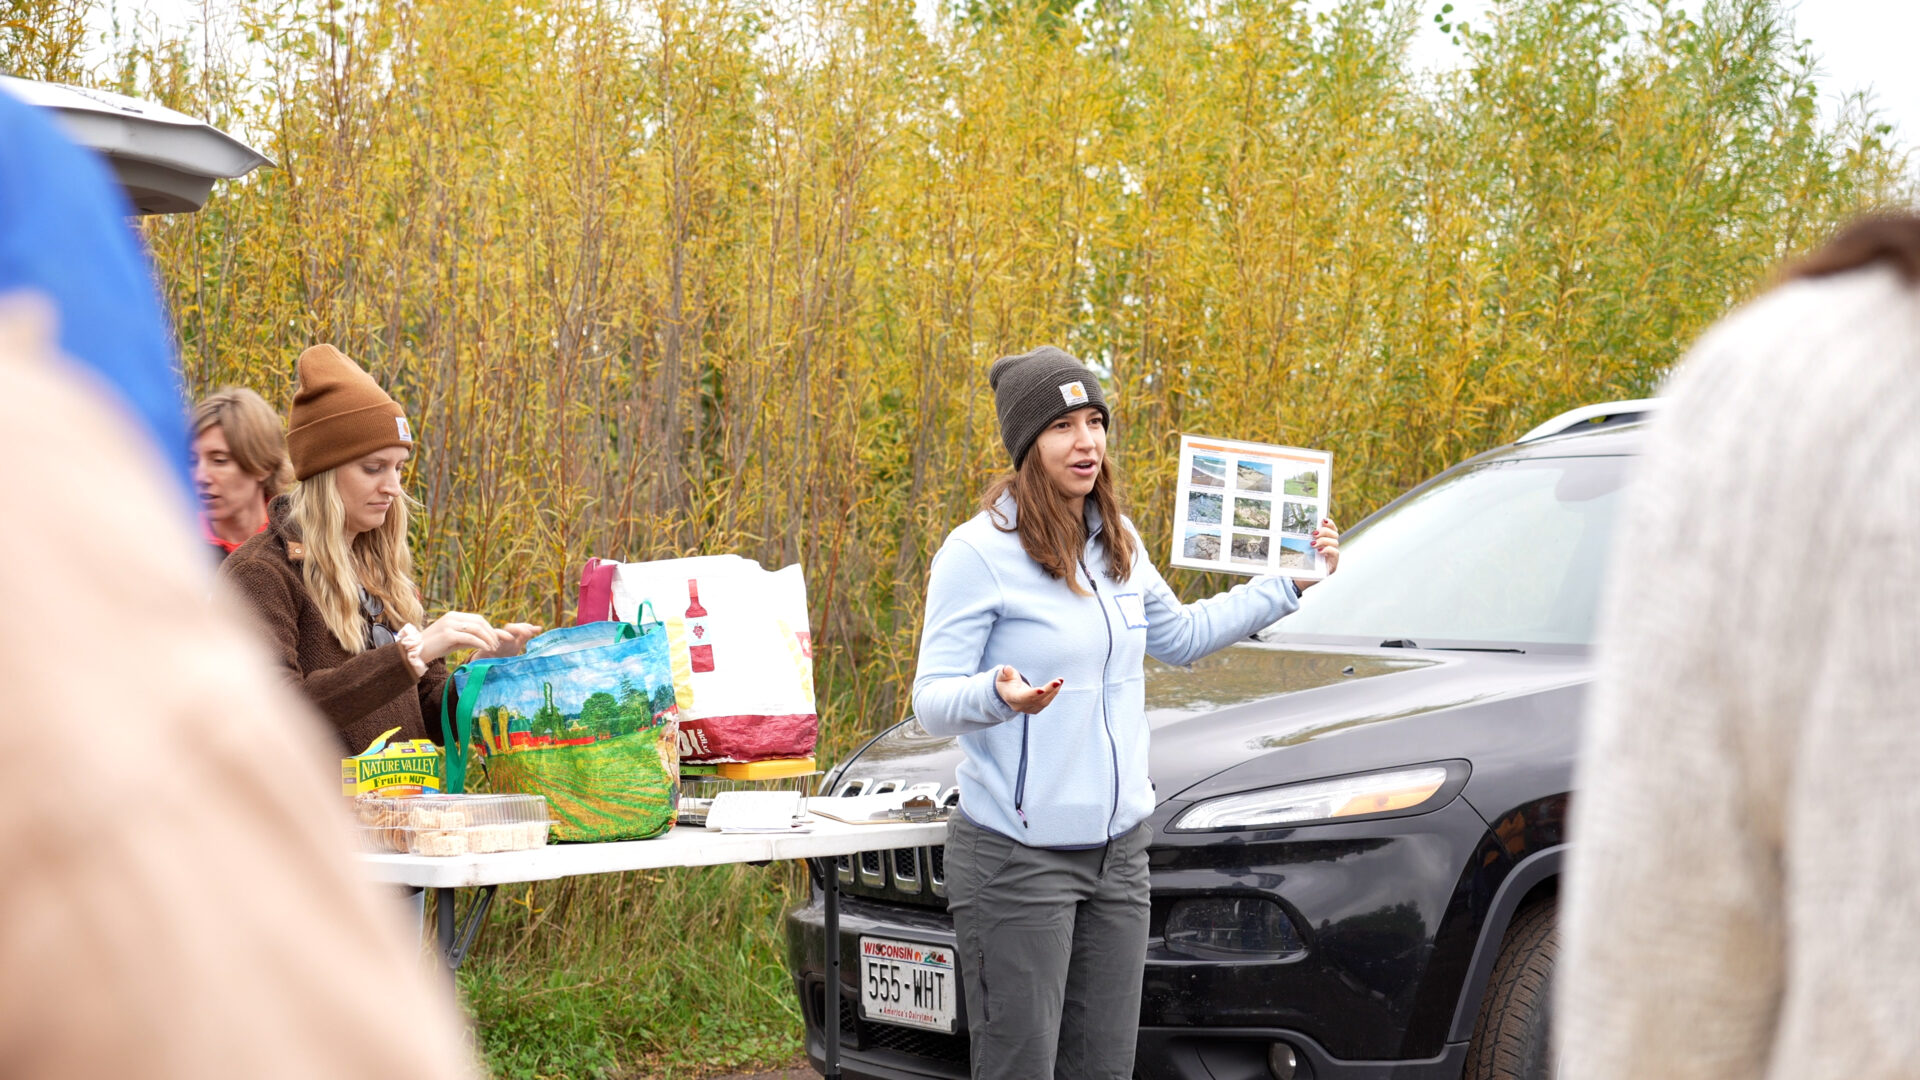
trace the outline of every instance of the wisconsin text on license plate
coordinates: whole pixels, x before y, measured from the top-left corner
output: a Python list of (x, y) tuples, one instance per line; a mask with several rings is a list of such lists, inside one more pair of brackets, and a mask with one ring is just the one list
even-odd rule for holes
[(952, 1033), (955, 1023), (955, 1002), (959, 991), (952, 948), (888, 939), (861, 937), (862, 1016), (870, 1019)]

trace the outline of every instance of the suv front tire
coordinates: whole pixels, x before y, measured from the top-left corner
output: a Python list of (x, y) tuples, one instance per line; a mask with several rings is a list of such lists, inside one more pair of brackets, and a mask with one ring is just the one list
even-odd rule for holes
[(1528, 904), (1514, 918), (1507, 932), (1482, 1001), (1464, 1072), (1464, 1080), (1549, 1080), (1553, 1075), (1550, 990), (1558, 953), (1557, 900), (1551, 897)]

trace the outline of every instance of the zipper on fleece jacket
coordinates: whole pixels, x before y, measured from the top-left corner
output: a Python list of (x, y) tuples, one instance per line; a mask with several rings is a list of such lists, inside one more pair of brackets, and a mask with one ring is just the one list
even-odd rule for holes
[(1027, 775), (1029, 750), (1028, 745), (1030, 715), (1023, 713), (1021, 717), (1022, 733), (1021, 749), (1018, 767), (1015, 797), (1015, 809), (1023, 828), (1028, 828), (1029, 824), (1023, 808), (1025, 783)]
[(1110, 814), (1107, 830), (1110, 840), (1114, 821), (1117, 816), (1119, 775), (1117, 756), (1117, 741), (1111, 727), (1107, 695), (1108, 691), (1108, 672), (1114, 643), (1110, 616), (1107, 611), (1096, 578), (1088, 571), (1083, 555), (1080, 561), (1080, 569), (1087, 577), (1097, 603), (1101, 607), (1103, 624), (1107, 637), (1107, 651), (1102, 668), (1100, 696), (1103, 728), (1109, 743), (1112, 777), (1111, 787), (1112, 795)]

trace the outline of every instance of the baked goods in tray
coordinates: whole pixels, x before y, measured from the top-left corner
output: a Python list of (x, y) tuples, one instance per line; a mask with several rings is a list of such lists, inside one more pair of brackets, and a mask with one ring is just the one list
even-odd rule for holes
[(399, 797), (362, 796), (354, 802), (365, 843), (373, 850), (431, 856), (453, 856), (533, 849), (545, 845), (550, 827), (544, 796), (517, 795), (430, 795)]

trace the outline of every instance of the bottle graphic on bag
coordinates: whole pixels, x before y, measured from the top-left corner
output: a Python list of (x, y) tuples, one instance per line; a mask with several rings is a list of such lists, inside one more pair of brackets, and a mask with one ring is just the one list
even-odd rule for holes
[(715, 669), (709, 628), (707, 622), (708, 610), (701, 604), (697, 579), (688, 579), (690, 603), (685, 614), (685, 621), (692, 671), (696, 673), (710, 672)]

